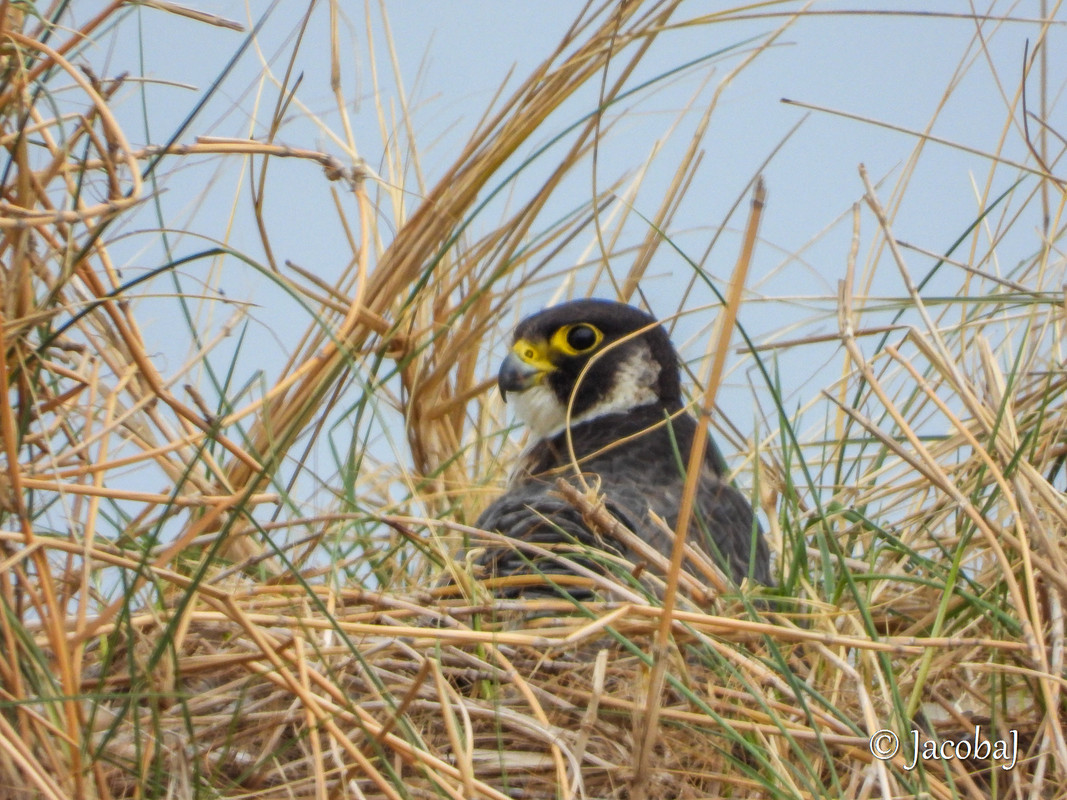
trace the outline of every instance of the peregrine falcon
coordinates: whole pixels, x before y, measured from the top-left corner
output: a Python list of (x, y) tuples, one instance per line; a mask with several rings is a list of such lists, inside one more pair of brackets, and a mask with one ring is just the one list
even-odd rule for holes
[[(599, 535), (557, 491), (556, 481), (561, 477), (580, 487), (579, 470), (587, 484), (600, 486), (608, 512), (657, 551), (669, 559), (673, 540), (650, 516), (654, 512), (675, 530), (685, 481), (685, 468), (698, 423), (683, 407), (678, 356), (665, 330), (653, 317), (629, 305), (603, 300), (580, 300), (551, 307), (520, 322), (514, 333), (512, 348), (499, 370), (498, 385), (506, 402), (511, 402), (531, 433), (531, 442), (506, 491), (479, 516), (476, 527), (547, 548), (559, 543), (582, 544), (639, 561), (628, 548)], [(771, 584), (767, 547), (748, 500), (724, 479), (724, 461), (710, 438), (699, 478), (688, 539), (710, 555), (736, 583), (746, 577), (763, 584)], [(500, 544), (489, 547), (476, 559), (492, 575), (565, 574), (564, 562)]]

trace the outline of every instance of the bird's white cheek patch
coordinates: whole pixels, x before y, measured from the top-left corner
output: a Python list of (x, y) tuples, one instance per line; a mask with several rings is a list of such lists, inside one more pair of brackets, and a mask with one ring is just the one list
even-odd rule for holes
[[(654, 386), (658, 379), (660, 368), (652, 359), (648, 347), (639, 347), (620, 364), (612, 388), (598, 403), (570, 419), (570, 426), (607, 414), (625, 412), (637, 407), (656, 402), (657, 396)], [(529, 428), (535, 440), (548, 438), (564, 430), (567, 424), (566, 405), (562, 404), (546, 383), (540, 383), (521, 393), (509, 393), (509, 404), (514, 397), (514, 405), (517, 415)]]
[(635, 349), (620, 365), (616, 373), (613, 387), (599, 403), (591, 408), (583, 415), (583, 420), (610, 413), (622, 412), (657, 401), (658, 397), (655, 388), (660, 372), (660, 365), (653, 360), (647, 345)]
[(543, 439), (563, 429), (565, 425), (566, 408), (562, 406), (555, 394), (544, 382), (532, 387), (521, 393), (508, 393), (508, 403), (513, 403), (517, 415), (529, 428), (535, 439)]

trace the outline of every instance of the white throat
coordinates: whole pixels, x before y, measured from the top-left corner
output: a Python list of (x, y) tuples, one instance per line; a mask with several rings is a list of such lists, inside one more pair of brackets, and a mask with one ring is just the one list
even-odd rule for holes
[(527, 426), (535, 440), (550, 438), (564, 429), (603, 415), (621, 412), (657, 401), (658, 397), (655, 389), (661, 367), (652, 359), (650, 349), (642, 343), (640, 347), (635, 348), (619, 366), (612, 389), (597, 403), (583, 412), (567, 418), (567, 402), (561, 402), (546, 384), (541, 383), (523, 392), (509, 395), (509, 401), (513, 400), (517, 415)]

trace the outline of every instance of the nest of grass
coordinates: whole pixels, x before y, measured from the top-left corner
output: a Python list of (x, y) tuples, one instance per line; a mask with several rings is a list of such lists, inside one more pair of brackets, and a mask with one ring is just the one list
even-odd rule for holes
[[(907, 725), (938, 741), (988, 739), (1019, 737), (1010, 781), (1026, 776), (1040, 759), (1043, 713), (1026, 677), (1028, 654), (1020, 641), (996, 637), (996, 621), (967, 625), (968, 636), (914, 636), (900, 618), (919, 619), (931, 607), (913, 594), (878, 609), (874, 624), (884, 635), (864, 635), (861, 614), (841, 608), (803, 615), (758, 612), (740, 602), (717, 601), (714, 614), (679, 609), (673, 613), (671, 648), (660, 654), (654, 643), (663, 610), (653, 604), (591, 603), (576, 609), (564, 600), (497, 600), (475, 606), (428, 592), (413, 596), (308, 590), (307, 585), (237, 583), (222, 589), (203, 588), (183, 610), (164, 609), (129, 620), (119, 645), (88, 655), (82, 690), (95, 699), (89, 719), (96, 777), (113, 797), (161, 793), (182, 786), (210, 785), (224, 796), (290, 797), (349, 792), (362, 796), (543, 797), (558, 796), (631, 797), (638, 780), (652, 797), (766, 796), (770, 789), (796, 796), (818, 796), (826, 786), (855, 797), (874, 781), (886, 781), (892, 792), (917, 791), (920, 776), (936, 797), (990, 796), (1006, 762), (956, 759), (908, 771), (908, 753), (881, 762), (870, 755), (871, 726), (898, 718), (900, 699), (888, 695), (878, 680), (915, 674), (926, 658), (924, 719)], [(657, 654), (666, 666), (665, 690), (651, 693)], [(657, 728), (651, 749), (641, 747), (653, 712)], [(1009, 699), (1011, 708), (990, 708), (990, 696)]]
[[(630, 267), (616, 293), (632, 299), (690, 183), (717, 90), (654, 220), (658, 232), (629, 247), (615, 238), (630, 216), (602, 216), (620, 182), (540, 235), (546, 201), (606, 131), (596, 113), (569, 129), (572, 145), (539, 189), (490, 232), (464, 234), (506, 163), (579, 88), (616, 68), (623, 77), (600, 88), (602, 110), (627, 95), (626, 77), (669, 25), (720, 24), (731, 16), (676, 21), (677, 3), (629, 3), (588, 12), (535, 74), (484, 119), (465, 152), (410, 213), (402, 178), (379, 180), (343, 135), (348, 160), (263, 139), (186, 138), (192, 116), (165, 143), (134, 148), (111, 104), (123, 83), (79, 68), (79, 49), (124, 12), (120, 2), (78, 27), (3, 2), (0, 120), (6, 156), (0, 214), (4, 393), (0, 397), (0, 796), (14, 798), (391, 798), (1044, 797), (1067, 795), (1067, 750), (1063, 730), (1067, 511), (1063, 499), (1065, 376), (1057, 352), (1064, 315), (1060, 220), (1048, 217), (1031, 253), (1007, 276), (991, 273), (995, 245), (1059, 187), (1042, 144), (1009, 193), (983, 196), (960, 285), (933, 304), (920, 291), (953, 253), (914, 279), (878, 190), (866, 177), (840, 293), (827, 299), (836, 332), (742, 349), (760, 376), (766, 425), (749, 441), (717, 420), (766, 521), (778, 585), (712, 591), (663, 563), (609, 564), (604, 574), (578, 574), (557, 599), (499, 599), (516, 588), (479, 581), (451, 555), (493, 535), (467, 526), (500, 485), (514, 450), (485, 377), (492, 332), (509, 325), (504, 311), (564, 246), (597, 221), (598, 242)], [(241, 262), (315, 314), (272, 383), (257, 394), (213, 379), (181, 385), (193, 367), (217, 376), (214, 352), (236, 321), (205, 330), (190, 322), (191, 362), (165, 375), (143, 330), (139, 291), (194, 260)], [(114, 266), (110, 231), (154, 197), (147, 184), (204, 156), (256, 165), (250, 210), (263, 239), (261, 261), (219, 245), (126, 279)], [(269, 164), (283, 157), (319, 170), (351, 249), (349, 267), (327, 280), (299, 266), (274, 264), (260, 202)], [(786, 411), (767, 350), (803, 357), (829, 338), (841, 363), (840, 377), (810, 402), (820, 421)], [(332, 487), (329, 503), (308, 501), (302, 482), (338, 420), (357, 431), (333, 468), (311, 482)], [(707, 348), (700, 400), (710, 409), (733, 325), (724, 323)], [(905, 291), (885, 312), (858, 291), (879, 270), (893, 270)], [(391, 460), (370, 442), (392, 424), (407, 450)], [(734, 319), (751, 248), (744, 248), (723, 319)], [(733, 74), (757, 59), (794, 20), (745, 51)], [(411, 151), (390, 131), (384, 162), (402, 164)], [(177, 282), (167, 291), (184, 314), (196, 294)], [(207, 27), (229, 22), (156, 2)], [(280, 85), (276, 124), (288, 106), (291, 73)], [(595, 591), (596, 602), (569, 602), (571, 588)], [(982, 757), (979, 742), (1004, 745)]]

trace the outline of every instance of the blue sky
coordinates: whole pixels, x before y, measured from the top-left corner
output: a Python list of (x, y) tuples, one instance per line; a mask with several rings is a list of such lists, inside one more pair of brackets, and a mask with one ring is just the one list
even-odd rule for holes
[[(700, 62), (637, 93), (604, 118), (615, 125), (601, 142), (596, 165), (589, 161), (573, 173), (543, 215), (542, 232), (561, 216), (591, 201), (594, 171), (599, 187), (646, 172), (623, 240), (639, 242), (680, 157), (709, 102), (718, 97), (702, 147), (704, 159), (670, 231), (676, 244), (697, 259), (722, 227), (705, 269), (722, 283), (736, 260), (745, 210), (728, 215), (761, 167), (770, 193), (740, 321), (759, 343), (836, 332), (834, 301), (851, 246), (852, 207), (864, 194), (858, 166), (865, 165), (891, 215), (895, 237), (917, 248), (906, 250), (911, 273), (921, 278), (945, 250), (979, 217), (982, 196), (992, 197), (1024, 178), (1007, 207), (1019, 207), (1037, 179), (983, 154), (998, 152), (1009, 161), (1028, 162), (1017, 99), (1026, 48), (1040, 37), (1040, 2), (991, 2), (977, 11), (990, 19), (967, 18), (973, 7), (960, 2), (923, 3), (924, 15), (910, 14), (911, 2), (882, 6), (902, 13), (849, 13), (859, 4), (817, 3), (727, 84), (724, 78), (803, 5), (787, 1), (754, 7), (748, 17), (665, 30), (629, 83), (634, 86), (689, 63)], [(295, 49), (294, 74), (303, 76), (276, 141), (349, 159), (329, 78), (330, 6), (314, 3), (299, 49), (295, 44), (308, 3), (280, 0), (274, 3), (197, 2), (196, 8), (241, 22), (246, 32), (210, 27), (143, 7), (130, 9), (123, 23), (101, 33), (80, 57), (103, 76), (127, 72), (132, 76), (114, 105), (132, 142), (166, 142), (241, 47), (251, 26), (263, 20), (255, 47), (248, 47), (179, 140), (190, 143), (198, 135), (263, 137), (278, 90), (265, 71), (280, 79)], [(393, 50), (387, 47), (382, 6), (344, 3), (338, 27), (341, 89), (360, 158), (386, 176), (380, 109), (392, 132), (407, 136), (397, 119), (407, 103), (420, 170), (430, 185), (451, 165), (503, 83), (511, 92), (551, 51), (581, 6), (573, 2), (397, 2), (385, 4)], [(177, 254), (195, 252), (212, 236), (260, 258), (259, 236), (247, 212), (248, 176), (239, 158), (176, 161), (162, 182), (157, 202), (113, 230), (112, 255), (129, 272), (153, 268), (166, 259), (154, 230), (161, 222), (177, 230), (167, 239)], [(290, 260), (330, 280), (347, 267), (346, 247), (326, 181), (313, 163), (272, 160), (264, 211), (277, 261)], [(186, 291), (223, 292), (229, 300), (248, 302), (258, 347), (238, 368), (269, 382), (311, 321), (306, 313), (235, 259), (183, 268)], [(779, 352), (785, 395), (799, 407), (840, 375), (837, 345)], [(1009, 272), (1040, 248), (1037, 203), (996, 247), (956, 253), (961, 260), (990, 256), (981, 269)], [(662, 247), (642, 287), (660, 316), (677, 310), (693, 271), (677, 253)], [(900, 273), (880, 247), (874, 218), (863, 210), (857, 270), (870, 276), (872, 295), (893, 298), (905, 294)], [(526, 167), (471, 224), (471, 237), (490, 229), (542, 182), (562, 143)], [(190, 355), (190, 342), (173, 335), (172, 302), (143, 299), (142, 317), (163, 371), (176, 369)], [(1052, 130), (1066, 132), (1063, 13), (1048, 3), (1057, 21), (1049, 33), (1048, 123)], [(513, 160), (515, 166), (596, 106), (598, 86), (594, 81), (561, 107)], [(746, 433), (759, 423), (751, 399), (757, 382), (746, 359), (738, 357), (721, 402)], [(699, 311), (679, 321), (676, 339), (688, 357), (700, 356), (714, 312), (710, 293), (699, 291), (684, 304)], [(521, 313), (548, 303), (573, 261), (590, 247), (592, 232), (558, 256), (558, 278), (523, 296)], [(723, 11), (728, 3), (681, 3), (675, 21)], [(959, 292), (963, 274), (950, 267), (929, 288), (930, 294)], [(421, 199), (411, 160), (404, 184), (409, 212)], [(203, 315), (205, 329), (217, 330), (230, 311), (217, 303)], [(967, 148), (920, 142), (911, 132), (929, 128), (932, 135)], [(1038, 80), (1030, 77), (1030, 107), (1039, 103)], [(810, 111), (781, 99), (825, 109)], [(1054, 157), (1062, 144), (1050, 137)]]

